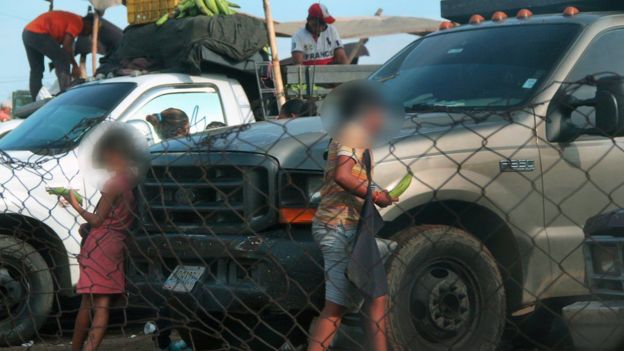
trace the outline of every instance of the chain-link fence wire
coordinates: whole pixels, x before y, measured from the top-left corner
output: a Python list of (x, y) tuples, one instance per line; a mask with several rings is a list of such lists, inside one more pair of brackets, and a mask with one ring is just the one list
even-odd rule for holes
[[(616, 231), (588, 237), (587, 256), (583, 256), (585, 222), (590, 217), (623, 207), (623, 183), (618, 176), (624, 152), (609, 121), (596, 121), (596, 100), (576, 98), (576, 92), (608, 94), (610, 74), (602, 74), (572, 83), (563, 83), (554, 100), (502, 111), (437, 108), (409, 115), (399, 137), (374, 149), (374, 182), (379, 188), (392, 188), (406, 173), (412, 175), (412, 184), (398, 202), (382, 210), (385, 224), (378, 236), (389, 286), (385, 333), (393, 350), (570, 349), (572, 338), (601, 348), (619, 337), (621, 324), (602, 323), (603, 334), (585, 333), (585, 321), (617, 316), (617, 297), (622, 296), (622, 247)], [(124, 258), (110, 258), (105, 235), (94, 249), (119, 265), (100, 269), (98, 280), (121, 286), (123, 293), (113, 295), (111, 327), (126, 331), (153, 320), (154, 338), (167, 341), (173, 329), (194, 349), (286, 350), (307, 348), (310, 336), (324, 305), (327, 263), (312, 235), (311, 224), (318, 204), (330, 141), (316, 117), (232, 127), (164, 142), (152, 148), (151, 170), (135, 190), (134, 227), (124, 234)], [(76, 259), (92, 254), (81, 250), (80, 217), (63, 198), (49, 195), (46, 190), (53, 184), (68, 184), (85, 196), (85, 209), (92, 212), (101, 196), (76, 172), (76, 148), (69, 150), (38, 150), (33, 153), (2, 151), (2, 200), (4, 208), (0, 221), (0, 333), (3, 344), (23, 344), (32, 339), (57, 342), (71, 336), (79, 299), (74, 288), (85, 267)], [(368, 323), (366, 302), (343, 308), (344, 317), (333, 343), (334, 349), (366, 350), (370, 336), (360, 328)], [(604, 302), (596, 319), (588, 303), (563, 315), (562, 308), (577, 301)], [(122, 269), (125, 283), (113, 280)], [(586, 283), (586, 266), (590, 271), (592, 286)], [(335, 232), (351, 243), (344, 229)], [(566, 133), (567, 142), (551, 141)]]

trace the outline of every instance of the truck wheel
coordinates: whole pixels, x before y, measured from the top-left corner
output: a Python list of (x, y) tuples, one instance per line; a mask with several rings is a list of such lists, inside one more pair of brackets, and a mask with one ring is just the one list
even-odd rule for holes
[(435, 226), (416, 226), (403, 230), (394, 237), (399, 246), (387, 264), (389, 289), (389, 305), (388, 330), (389, 340), (395, 350), (495, 350), (501, 338), (505, 324), (506, 302), (502, 279), (495, 260), (489, 251), (475, 238), (463, 230), (447, 226), (437, 225)]
[(34, 336), (42, 325), (46, 321), (53, 306), (54, 288), (52, 276), (44, 259), (31, 245), (19, 239), (5, 235), (0, 235), (0, 343), (4, 345), (12, 345), (24, 343)]

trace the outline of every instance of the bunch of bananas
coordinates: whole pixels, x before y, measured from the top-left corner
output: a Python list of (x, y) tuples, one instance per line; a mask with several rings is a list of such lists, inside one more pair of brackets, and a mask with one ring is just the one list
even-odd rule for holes
[(241, 8), (240, 6), (226, 0), (182, 0), (178, 5), (175, 10), (162, 16), (156, 23), (157, 26), (163, 25), (168, 20), (172, 18), (179, 18), (190, 17), (200, 15), (210, 16), (223, 15), (231, 15), (237, 13), (235, 9)]

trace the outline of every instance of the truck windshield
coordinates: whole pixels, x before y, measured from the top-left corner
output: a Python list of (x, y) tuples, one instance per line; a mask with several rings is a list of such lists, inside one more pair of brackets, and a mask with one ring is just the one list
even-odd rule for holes
[(500, 109), (524, 104), (544, 82), (553, 68), (569, 47), (580, 31), (580, 26), (576, 24), (536, 24), (532, 25), (512, 25), (454, 32), (424, 38), (402, 52), (373, 75), (371, 79), (382, 81), (392, 95), (400, 98), (408, 113), (436, 109), (468, 108), (479, 109), (489, 108)]
[(19, 126), (0, 140), (0, 150), (28, 150), (40, 152), (44, 150), (56, 150), (60, 151), (73, 148), (89, 130), (105, 118), (112, 109), (135, 88), (136, 84), (132, 83), (108, 83), (102, 84), (87, 85), (69, 90), (55, 98), (31, 115)]

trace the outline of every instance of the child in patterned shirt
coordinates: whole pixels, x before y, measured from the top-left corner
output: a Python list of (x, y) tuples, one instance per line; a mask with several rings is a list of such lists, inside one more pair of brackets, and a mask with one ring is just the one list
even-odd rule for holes
[[(319, 351), (328, 349), (345, 312), (358, 308), (362, 297), (357, 288), (346, 277), (347, 266), (350, 259), (350, 250), (353, 245), (362, 207), (368, 190), (369, 182), (364, 158), (366, 151), (372, 160), (370, 150), (371, 140), (380, 132), (383, 122), (383, 107), (379, 101), (363, 93), (346, 102), (349, 106), (349, 111), (342, 113), (347, 122), (343, 127), (343, 132), (340, 137), (333, 139), (329, 146), (323, 185), (321, 189), (321, 200), (315, 216), (312, 229), (314, 239), (320, 247), (323, 256), (326, 279), (325, 290), (325, 305), (313, 330), (308, 351)], [(385, 320), (387, 295), (366, 302), (369, 321), (365, 325), (375, 351), (387, 351)], [(393, 200), (386, 190), (376, 190), (372, 196), (376, 205), (386, 207), (392, 204)]]

